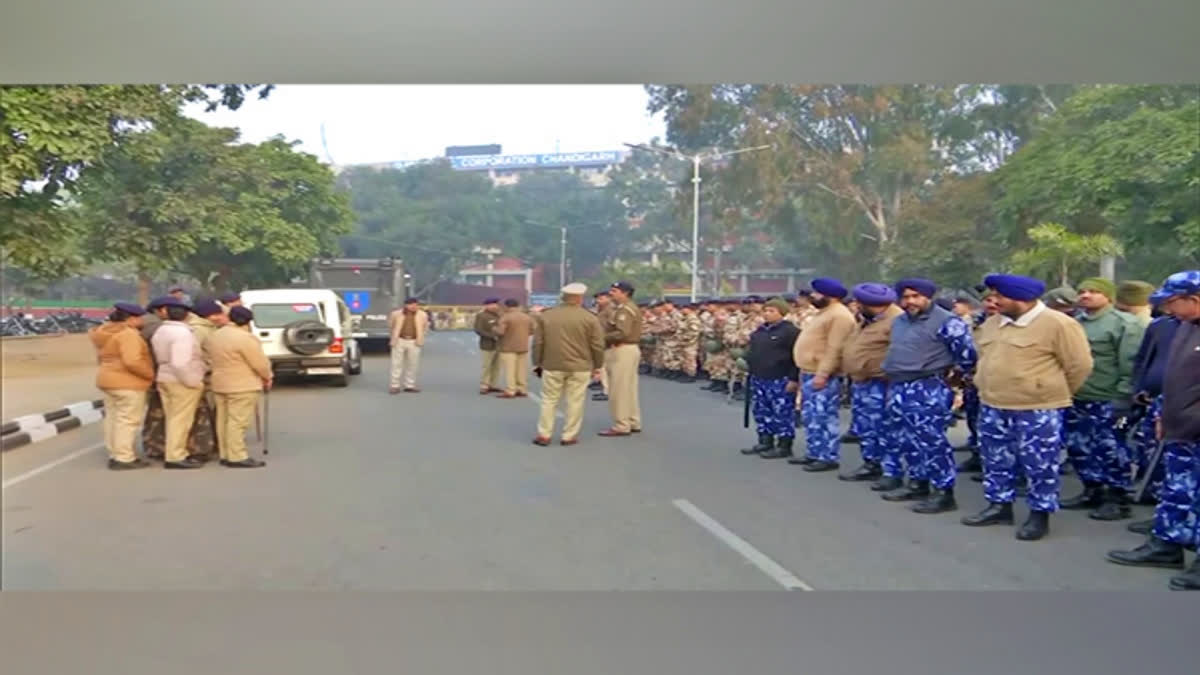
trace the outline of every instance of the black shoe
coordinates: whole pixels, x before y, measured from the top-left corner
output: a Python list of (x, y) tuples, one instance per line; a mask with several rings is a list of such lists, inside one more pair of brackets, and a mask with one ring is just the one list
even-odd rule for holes
[(944, 490), (936, 490), (924, 501), (913, 506), (911, 510), (916, 513), (923, 514), (937, 514), (957, 510), (957, 506), (952, 487)]
[(163, 466), (166, 469), (195, 469), (204, 467), (205, 463), (189, 457), (181, 462), (165, 462)]
[(930, 496), (930, 489), (928, 480), (922, 480), (920, 481), (910, 481), (909, 485), (894, 491), (886, 493), (881, 496), (883, 500), (891, 502), (900, 502), (922, 500)]
[(840, 465), (836, 462), (832, 462), (823, 460), (816, 460), (803, 467), (803, 470), (807, 472), (811, 472), (815, 473), (833, 471), (838, 469)]
[(777, 439), (776, 449), (772, 451), (760, 454), (760, 457), (767, 459), (780, 459), (791, 458), (793, 455), (793, 438), (782, 437)]
[(108, 460), (108, 468), (115, 471), (132, 470), (149, 467), (151, 463), (139, 458), (128, 462), (123, 462), (111, 459)]
[(601, 392), (593, 395), (592, 398), (593, 401), (609, 401), (609, 396)]
[(1042, 539), (1049, 531), (1048, 524), (1049, 512), (1031, 511), (1026, 521), (1019, 529), (1016, 534), (1016, 539), (1024, 541), (1034, 541)]
[(745, 455), (756, 455), (775, 449), (774, 437), (770, 435), (759, 435), (757, 444), (752, 447), (741, 450), (741, 453)]
[(980, 455), (976, 452), (972, 452), (971, 456), (966, 459), (957, 466), (956, 469), (958, 473), (978, 473), (983, 471), (983, 469)]
[(1103, 521), (1115, 521), (1130, 518), (1132, 514), (1128, 496), (1124, 489), (1110, 488), (1105, 491), (1105, 502), (1088, 514), (1090, 519)]
[(1108, 553), (1105, 558), (1112, 563), (1130, 566), (1165, 568), (1172, 569), (1184, 569), (1184, 551), (1180, 545), (1162, 540), (1151, 536), (1146, 543), (1130, 551), (1113, 550)]
[(1200, 590), (1200, 557), (1198, 557), (1184, 574), (1175, 576), (1170, 579), (1169, 588), (1176, 591), (1196, 591)]
[(852, 432), (847, 432), (841, 436), (840, 441), (843, 444), (861, 444), (861, 438)]
[(892, 492), (903, 488), (903, 479), (895, 477), (883, 476), (870, 486), (870, 490), (876, 492)]
[(972, 527), (977, 527), (995, 525), (1014, 525), (1013, 507), (1012, 503), (990, 503), (988, 507), (977, 514), (962, 518), (960, 522), (964, 525)]
[(701, 390), (708, 391), (712, 392), (723, 391), (727, 389), (726, 383), (718, 380), (713, 380), (706, 386), (701, 388)]
[(839, 475), (840, 480), (851, 482), (863, 482), (880, 478), (882, 474), (881, 466), (875, 462), (865, 462), (862, 466), (852, 473), (848, 475)]
[(230, 462), (225, 460), (221, 460), (222, 465), (229, 468), (259, 468), (265, 466), (265, 462), (251, 458), (246, 458), (248, 459), (237, 462)]
[(1074, 510), (1095, 509), (1101, 506), (1104, 502), (1105, 495), (1103, 486), (1099, 484), (1085, 484), (1083, 493), (1076, 497), (1069, 499), (1060, 502), (1060, 508), (1064, 510)]
[(1134, 522), (1128, 525), (1126, 529), (1130, 532), (1142, 535), (1148, 535), (1153, 531), (1154, 519), (1152, 518), (1147, 520), (1139, 521)]
[(733, 394), (732, 398), (737, 401), (741, 402), (745, 400), (745, 395), (744, 391), (738, 391)]
[(794, 457), (789, 459), (787, 463), (794, 465), (806, 466), (813, 463), (817, 461), (817, 459), (806, 456), (800, 457)]
[(684, 384), (694, 384), (699, 380), (694, 376), (685, 374), (677, 380), (678, 382)]

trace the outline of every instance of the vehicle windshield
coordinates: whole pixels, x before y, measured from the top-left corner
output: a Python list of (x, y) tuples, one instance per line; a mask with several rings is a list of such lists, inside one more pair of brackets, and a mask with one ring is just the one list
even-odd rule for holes
[(255, 304), (252, 308), (255, 326), (259, 328), (281, 328), (296, 321), (308, 319), (322, 321), (317, 305), (313, 303), (294, 303), (284, 304)]

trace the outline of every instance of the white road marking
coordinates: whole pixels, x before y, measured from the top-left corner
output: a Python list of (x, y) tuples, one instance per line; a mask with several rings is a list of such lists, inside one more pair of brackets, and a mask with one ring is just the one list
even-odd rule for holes
[(4, 482), (0, 488), (5, 490), (15, 485), (90, 453), (105, 447), (105, 443), (101, 442), (91, 446), (83, 448), (56, 460), (16, 476)]
[(813, 591), (812, 587), (799, 579), (773, 560), (699, 509), (686, 499), (675, 499), (672, 504), (686, 515), (721, 541), (738, 553), (787, 590)]

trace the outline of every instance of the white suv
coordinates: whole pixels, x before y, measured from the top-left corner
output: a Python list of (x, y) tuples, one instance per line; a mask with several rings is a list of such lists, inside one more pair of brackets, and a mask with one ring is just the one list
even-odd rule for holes
[(352, 317), (346, 304), (334, 291), (325, 289), (265, 289), (245, 291), (240, 294), (243, 304), (253, 311), (252, 332), (259, 338), (276, 374), (281, 375), (331, 377), (334, 386), (347, 387), (350, 375), (359, 375), (362, 370), (362, 358), (358, 343), (352, 336)]

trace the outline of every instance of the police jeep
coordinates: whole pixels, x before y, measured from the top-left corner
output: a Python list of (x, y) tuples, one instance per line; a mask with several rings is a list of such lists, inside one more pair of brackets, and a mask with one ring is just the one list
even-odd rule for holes
[(333, 386), (344, 387), (348, 385), (349, 376), (362, 373), (362, 357), (358, 343), (352, 336), (353, 327), (351, 313), (343, 299), (332, 290), (288, 288), (242, 291), (240, 300), (255, 313), (250, 329), (259, 339), (276, 375), (329, 378)]

